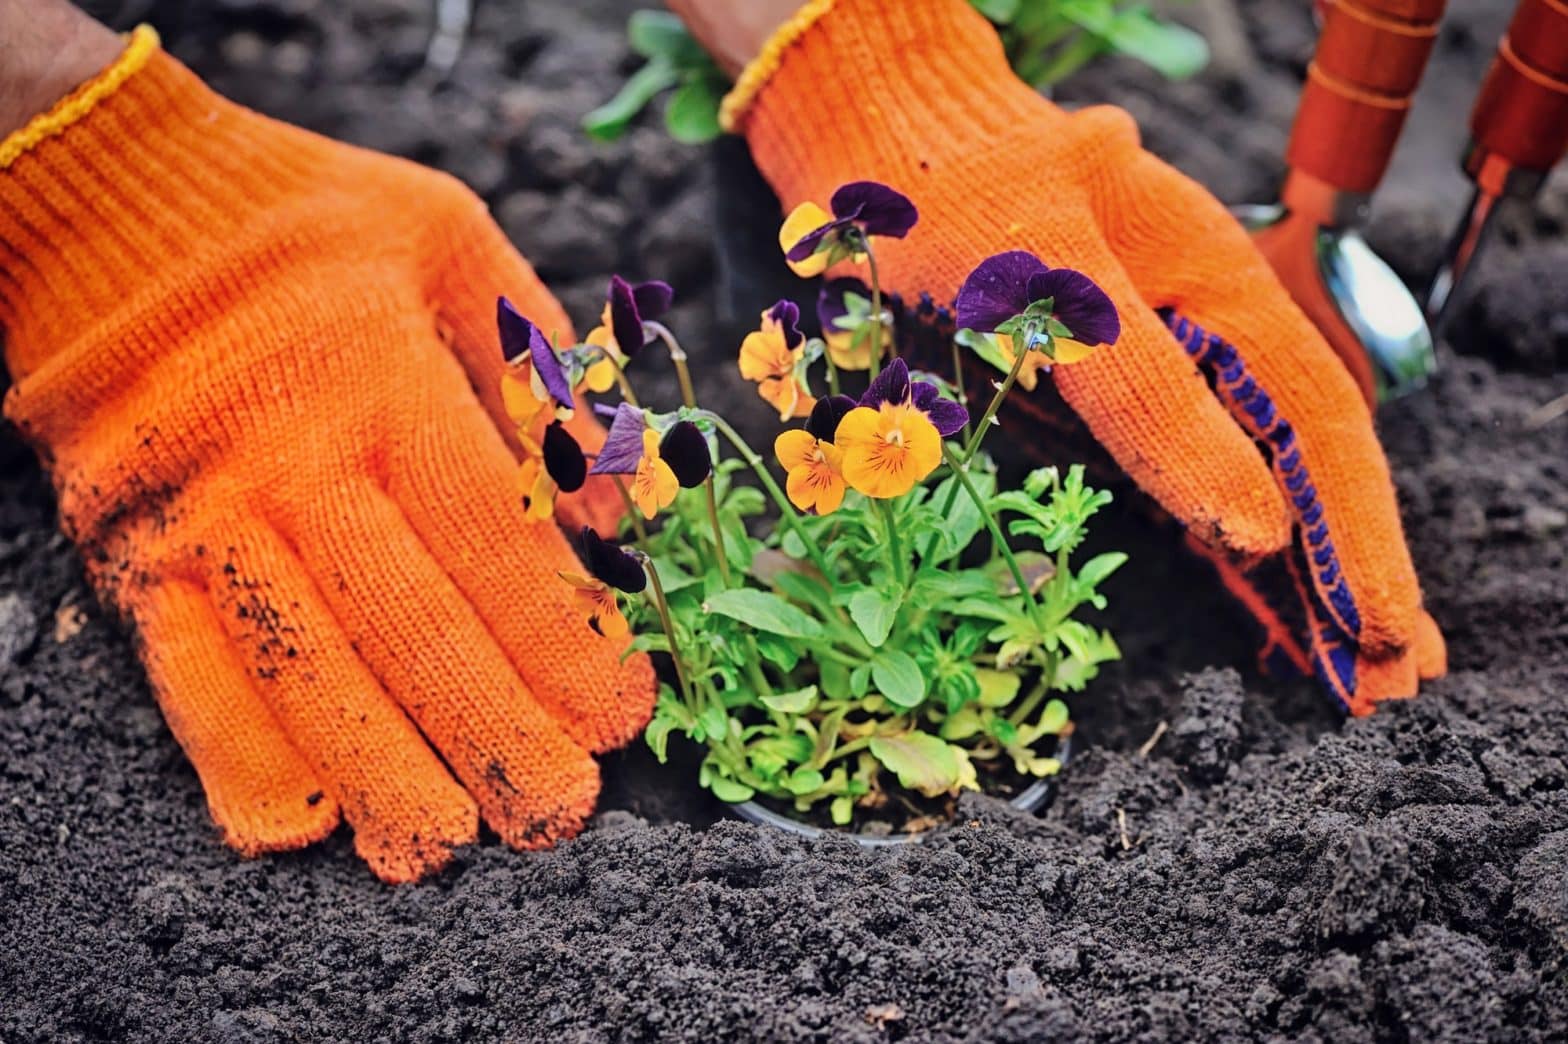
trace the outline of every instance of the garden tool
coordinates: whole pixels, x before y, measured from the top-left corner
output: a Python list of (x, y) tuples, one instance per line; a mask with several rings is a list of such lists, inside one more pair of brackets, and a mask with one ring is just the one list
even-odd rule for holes
[[(199, 776), (223, 839), (246, 854), (303, 847), (348, 820), (357, 851), (384, 880), (411, 880), (441, 866), (486, 823), (516, 848), (543, 847), (582, 828), (600, 790), (593, 754), (624, 744), (643, 727), (654, 699), (649, 661), (588, 630), (580, 604), (557, 572), (581, 568), (556, 523), (529, 520), (516, 490), (517, 464), (507, 445), (496, 309), (501, 292), (569, 343), (567, 319), (473, 194), (445, 175), (318, 137), (249, 112), (209, 91), (142, 28), (110, 68), (0, 143), (0, 329), (12, 381), (4, 411), (42, 455), (58, 493), (59, 513), (101, 598), (133, 625), (157, 702)], [(574, 522), (615, 518), (620, 499), (609, 485), (597, 516), (588, 504)], [(603, 435), (581, 408), (569, 423), (594, 448)]]
[(1278, 205), (1238, 207), (1236, 213), (1254, 233), (1256, 243), (1299, 304), (1348, 367), (1369, 403), (1400, 395), (1420, 385), (1434, 366), (1433, 341), (1419, 304), (1390, 267), (1375, 254), (1357, 230), (1365, 215), (1367, 202), (1385, 172), (1432, 47), (1445, 0), (1334, 0), (1320, 5), (1322, 31), (1303, 92), (1287, 154), (1289, 169)]
[(1536, 195), (1549, 173), (1568, 148), (1568, 0), (1520, 0), (1471, 113), (1470, 140), (1462, 159), (1463, 169), (1476, 185), (1470, 202), (1448, 246), (1427, 297), (1427, 311), (1435, 328), (1440, 327), (1458, 288), (1479, 253), (1486, 231), (1499, 203), (1507, 199), (1529, 200)]
[[(1424, 610), (1402, 531), (1389, 470), (1357, 384), (1288, 296), (1241, 226), (1210, 193), (1144, 149), (1129, 114), (1107, 105), (1066, 113), (1009, 73), (997, 33), (966, 0), (812, 0), (776, 32), (738, 80), (721, 113), (726, 125), (745, 134), (758, 164), (789, 211), (805, 200), (825, 204), (841, 184), (871, 179), (894, 187), (916, 203), (920, 219), (906, 238), (879, 241), (876, 260), (886, 289), (909, 301), (951, 302), (968, 274), (989, 255), (1024, 249), (1050, 265), (1087, 272), (1115, 303), (1122, 327), (1117, 343), (1051, 373), (1055, 389), (1128, 475), (1197, 539), (1242, 567), (1299, 555), (1308, 652), (1326, 685), (1353, 713), (1368, 713), (1381, 700), (1409, 695), (1445, 667), (1442, 638)], [(1051, 434), (1040, 426), (1019, 424), (1008, 439), (1038, 458), (1051, 452)], [(1368, 190), (1386, 155), (1359, 176), (1346, 190)]]

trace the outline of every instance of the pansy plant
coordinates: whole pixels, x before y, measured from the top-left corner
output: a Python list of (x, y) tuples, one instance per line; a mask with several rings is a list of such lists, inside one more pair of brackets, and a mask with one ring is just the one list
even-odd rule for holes
[[(671, 304), (667, 286), (612, 279), (602, 323), (583, 344), (558, 349), (504, 301), (500, 309), (508, 413), (519, 427), (526, 513), (593, 474), (611, 477), (627, 502), (626, 527), (614, 542), (589, 529), (580, 534), (585, 570), (561, 573), (582, 607), (585, 625), (655, 654), (666, 673), (646, 740), (662, 760), (673, 734), (705, 747), (698, 780), (725, 801), (762, 797), (843, 824), (902, 790), (934, 800), (970, 788), (1050, 775), (1059, 768), (1053, 745), (1073, 727), (1059, 694), (1081, 690), (1118, 651), (1110, 635), (1078, 619), (1082, 609), (1105, 604), (1097, 588), (1125, 558), (1114, 552), (1074, 562), (1086, 523), (1110, 497), (1084, 485), (1082, 468), (1036, 470), (1017, 483), (1004, 484), (982, 444), (1003, 398), (1046, 367), (1073, 362), (1119, 336), (1115, 309), (1089, 276), (1016, 252), (987, 259), (971, 273), (954, 305), (966, 338), (1008, 373), (977, 424), (953, 388), (898, 357), (876, 270), (874, 239), (907, 236), (919, 217), (909, 198), (884, 185), (858, 181), (834, 192), (827, 209), (803, 205), (786, 220), (780, 246), (800, 272), (863, 264), (865, 279), (846, 273), (824, 284), (817, 308), (824, 338), (805, 337), (793, 302), (770, 305), (738, 350), (738, 365), (781, 424), (770, 461), (757, 454), (724, 415), (699, 405), (680, 344), (658, 321)], [(679, 377), (681, 404), (661, 413), (638, 402), (633, 379), (652, 341), (662, 341)], [(581, 394), (619, 388), (622, 401), (593, 407), (610, 422), (602, 445), (585, 454), (562, 424)], [(839, 389), (839, 370), (872, 371), (858, 396)]]

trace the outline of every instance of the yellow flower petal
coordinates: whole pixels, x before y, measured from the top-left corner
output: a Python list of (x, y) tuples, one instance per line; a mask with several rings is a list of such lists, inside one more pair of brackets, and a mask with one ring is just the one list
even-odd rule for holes
[(777, 409), (780, 421), (808, 417), (816, 401), (809, 395), (803, 395), (799, 384), (792, 374), (787, 377), (764, 379), (758, 386), (759, 395)]
[[(872, 351), (871, 346), (872, 337), (868, 336), (855, 345), (853, 331), (837, 331), (826, 334), (824, 339), (827, 351), (835, 367), (840, 370), (853, 371), (864, 371), (870, 368)], [(888, 344), (889, 336), (884, 326), (882, 338), (884, 347)]]
[(504, 408), (509, 418), (520, 428), (527, 428), (545, 405), (534, 393), (530, 386), (532, 366), (527, 375), (516, 369), (510, 369), (503, 374), (501, 380), (501, 390)]
[[(779, 232), (779, 242), (781, 249), (786, 255), (805, 235), (832, 220), (832, 215), (816, 204), (808, 201), (800, 204), (787, 216)], [(818, 252), (799, 262), (786, 260), (790, 267), (796, 274), (804, 278), (811, 278), (826, 270), (828, 254)]]
[[(1053, 361), (1041, 351), (1029, 351), (1018, 376), (1017, 384), (1026, 391), (1033, 391), (1037, 386), (1040, 372), (1049, 368)], [(1005, 334), (994, 334), (997, 344), (1010, 369), (1016, 358), (1011, 337)]]
[(818, 448), (818, 440), (804, 429), (792, 429), (783, 432), (775, 439), (774, 448), (775, 455), (782, 467), (787, 471), (806, 465), (813, 460)]
[(757, 381), (789, 374), (794, 365), (794, 356), (786, 346), (782, 332), (758, 330), (748, 334), (743, 341), (739, 355), (739, 366), (741, 374), (745, 379)]
[(639, 463), (631, 485), (631, 498), (646, 519), (653, 519), (658, 511), (673, 503), (679, 491), (679, 482), (670, 465), (658, 455), (659, 439), (653, 429), (645, 429), (643, 433), (644, 454)]
[(616, 383), (616, 365), (608, 359), (602, 359), (587, 367), (584, 378), (584, 385), (590, 392), (602, 394), (614, 387)]
[(941, 460), (941, 438), (935, 427), (925, 415), (911, 406), (886, 404), (875, 410), (863, 406), (850, 411), (840, 423), (835, 441), (843, 450), (843, 473), (848, 485), (870, 497), (884, 499), (903, 495), (934, 470)]
[(1066, 365), (1082, 361), (1094, 353), (1097, 346), (1089, 346), (1077, 341), (1065, 338), (1057, 338), (1054, 343), (1056, 354), (1055, 362), (1060, 365)]

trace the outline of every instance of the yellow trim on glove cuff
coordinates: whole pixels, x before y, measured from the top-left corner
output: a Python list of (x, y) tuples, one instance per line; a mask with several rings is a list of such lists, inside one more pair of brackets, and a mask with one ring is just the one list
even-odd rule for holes
[(159, 47), (159, 35), (149, 26), (143, 25), (136, 28), (129, 36), (127, 45), (119, 57), (102, 71), (62, 99), (48, 111), (37, 116), (0, 142), (0, 170), (4, 170), (29, 150), (47, 138), (60, 134), (87, 115), (99, 102), (111, 95), (129, 78), (142, 68)]
[(809, 0), (771, 35), (759, 53), (744, 69), (733, 87), (723, 100), (720, 109), (720, 124), (725, 131), (735, 133), (739, 131), (741, 122), (756, 97), (778, 69), (785, 52), (802, 35), (835, 6), (837, 0)]

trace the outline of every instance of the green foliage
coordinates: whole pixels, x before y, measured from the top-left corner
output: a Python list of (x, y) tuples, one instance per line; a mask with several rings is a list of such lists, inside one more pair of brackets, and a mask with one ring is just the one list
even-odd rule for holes
[[(1076, 566), (1072, 559), (1090, 519), (1111, 497), (1085, 485), (1082, 468), (1036, 470), (1016, 489), (1000, 490), (993, 464), (982, 454), (970, 464), (969, 477), (981, 503), (969, 499), (945, 464), (905, 497), (879, 503), (850, 490), (841, 509), (827, 517), (795, 516), (797, 531), (755, 525), (766, 504), (759, 490), (733, 482), (740, 460), (720, 461), (715, 473), (717, 514), (726, 539), (742, 542), (727, 558), (745, 566), (726, 581), (714, 554), (713, 530), (703, 489), (684, 490), (645, 546), (663, 583), (690, 690), (689, 702), (664, 688), (647, 732), (647, 742), (662, 761), (672, 732), (707, 746), (699, 778), (721, 800), (741, 801), (759, 794), (790, 802), (802, 812), (823, 803), (835, 822), (849, 822), (857, 802), (877, 802), (889, 778), (908, 790), (931, 796), (976, 786), (978, 764), (997, 761), (1024, 775), (1049, 776), (1061, 766), (1035, 748), (1070, 728), (1066, 705), (1052, 694), (1079, 690), (1119, 651), (1110, 635), (1076, 618), (1084, 608), (1104, 606), (1098, 587), (1126, 558), (1104, 553)], [(639, 649), (667, 649), (651, 599), (628, 607)], [(990, 539), (986, 514), (1005, 528), (1031, 589), (1021, 590)], [(820, 554), (825, 573), (805, 553), (806, 541)]]
[(697, 145), (714, 139), (720, 132), (717, 109), (729, 82), (700, 45), (691, 37), (678, 17), (665, 11), (639, 10), (629, 16), (628, 39), (631, 49), (646, 60), (613, 98), (584, 117), (583, 127), (592, 138), (607, 142), (620, 138), (635, 118), (661, 93), (673, 91), (665, 109), (665, 127), (676, 141)]
[(1122, 54), (1144, 62), (1169, 79), (1182, 79), (1199, 72), (1207, 63), (1210, 52), (1202, 36), (1186, 27), (1159, 20), (1143, 2), (1123, 0), (971, 0), (974, 6), (998, 25), (1010, 63), (1020, 77), (1037, 88), (1047, 88), (1066, 79), (1088, 62), (1107, 53)]
[[(1205, 67), (1210, 53), (1202, 36), (1188, 28), (1158, 19), (1144, 3), (1125, 0), (970, 0), (974, 7), (998, 27), (1014, 70), (1029, 84), (1041, 90), (1061, 81), (1101, 54), (1116, 53), (1136, 58), (1171, 79), (1183, 79)], [(595, 139), (608, 142), (620, 138), (635, 118), (659, 95), (671, 91), (664, 118), (666, 129), (675, 140), (688, 144), (703, 144), (720, 134), (718, 108), (730, 82), (672, 13), (639, 9), (628, 20), (628, 41), (633, 52), (647, 60), (612, 98), (583, 118), (584, 129)]]

